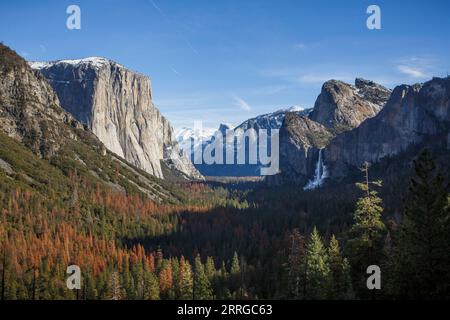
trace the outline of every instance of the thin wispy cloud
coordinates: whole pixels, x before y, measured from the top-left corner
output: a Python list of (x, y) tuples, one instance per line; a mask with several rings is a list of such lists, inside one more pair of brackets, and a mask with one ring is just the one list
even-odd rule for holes
[(436, 61), (429, 57), (421, 57), (414, 56), (410, 57), (406, 57), (399, 59), (395, 61), (396, 65), (396, 70), (402, 74), (407, 76), (413, 79), (423, 79), (431, 77), (431, 76), (436, 68)]
[(397, 70), (406, 75), (413, 78), (419, 79), (423, 78), (427, 78), (428, 76), (426, 73), (418, 68), (416, 68), (404, 65), (399, 65), (398, 67), (397, 65)]
[(339, 71), (339, 70), (328, 72), (321, 70), (314, 71), (310, 70), (306, 71), (302, 70), (299, 68), (292, 68), (287, 67), (283, 68), (278, 68), (262, 70), (260, 73), (263, 77), (276, 78), (282, 80), (289, 84), (290, 87), (294, 86), (303, 85), (313, 85), (322, 84), (327, 81), (332, 79), (339, 80), (347, 82), (353, 82), (357, 75), (349, 72)]
[(251, 106), (243, 99), (237, 96), (234, 96), (233, 98), (235, 101), (234, 105), (245, 111), (249, 111), (251, 110)]
[(294, 45), (294, 49), (298, 50), (302, 50), (306, 49), (306, 44), (302, 43), (298, 43)]
[(199, 95), (197, 96), (190, 96), (188, 97), (182, 96), (174, 98), (173, 97), (167, 98), (154, 98), (154, 102), (158, 107), (168, 109), (174, 109), (179, 111), (182, 106), (185, 109), (190, 108), (188, 109), (200, 108), (198, 107), (210, 108), (209, 105), (212, 99), (203, 97)]
[(269, 85), (261, 87), (248, 91), (249, 94), (257, 96), (266, 95), (275, 95), (280, 93), (288, 89), (289, 89), (290, 86), (286, 85)]
[(299, 87), (300, 86), (304, 88), (320, 88), (326, 81), (333, 80), (338, 80), (353, 84), (356, 78), (358, 77), (372, 80), (380, 84), (388, 87), (392, 87), (405, 81), (399, 78), (398, 74), (386, 73), (382, 70), (359, 72), (355, 70), (348, 70), (350, 68), (342, 68), (347, 70), (339, 70), (327, 71), (320, 68), (316, 71), (309, 69), (307, 72), (298, 68), (278, 68), (273, 69), (267, 69), (260, 72), (261, 76), (269, 78), (275, 78), (279, 81), (283, 81), (288, 83), (282, 87), (274, 87), (273, 91), (275, 95), (281, 91)]
[(301, 84), (321, 84), (329, 80), (339, 80), (347, 82), (352, 82), (355, 78), (356, 77), (352, 75), (342, 74), (319, 74), (310, 73), (312, 74), (307, 74), (299, 76), (297, 80)]
[(308, 43), (300, 42), (293, 45), (294, 50), (299, 51), (304, 51), (315, 48), (319, 46), (319, 43)]
[(46, 53), (47, 51), (47, 49), (45, 45), (41, 44), (39, 46), (42, 53)]
[(181, 75), (175, 68), (171, 67), (170, 66), (171, 71), (178, 76), (182, 76)]

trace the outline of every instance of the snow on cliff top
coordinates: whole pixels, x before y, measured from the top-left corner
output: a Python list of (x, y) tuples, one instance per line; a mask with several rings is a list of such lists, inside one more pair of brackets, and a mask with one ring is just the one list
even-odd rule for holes
[(65, 64), (75, 66), (79, 66), (84, 64), (88, 64), (95, 68), (100, 68), (108, 64), (115, 64), (121, 67), (124, 67), (106, 58), (98, 57), (87, 57), (89, 58), (77, 59), (72, 59), (55, 61), (47, 62), (40, 62), (30, 61), (29, 64), (31, 68), (40, 70), (55, 65), (61, 64)]

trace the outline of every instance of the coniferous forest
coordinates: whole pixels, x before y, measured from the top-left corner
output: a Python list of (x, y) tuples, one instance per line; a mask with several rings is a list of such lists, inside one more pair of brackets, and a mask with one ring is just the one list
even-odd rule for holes
[[(158, 204), (139, 194), (118, 193), (102, 187), (65, 164), (55, 162), (66, 175), (55, 170), (52, 175), (40, 176), (40, 191), (27, 190), (19, 181), (12, 183), (4, 174), (0, 174), (1, 185), (1, 299), (400, 299), (440, 299), (449, 297), (449, 220), (450, 214), (448, 185), (429, 153), (425, 151), (414, 162), (403, 199), (391, 202), (389, 211), (381, 195), (384, 187), (382, 181), (364, 180), (365, 173), (361, 171), (361, 183), (348, 187), (351, 196), (342, 197), (342, 193), (330, 189), (327, 194), (292, 190), (272, 190), (262, 185), (252, 189), (237, 185), (231, 188), (203, 183), (191, 183), (174, 186), (182, 202)], [(70, 291), (66, 286), (66, 267), (72, 264), (80, 266), (82, 273), (82, 289)], [(368, 265), (378, 265), (382, 271), (382, 289), (371, 291), (366, 286)], [(39, 171), (46, 165), (42, 159), (30, 164)], [(393, 213), (399, 209), (403, 218), (398, 222)], [(278, 201), (265, 201), (267, 193)]]
[[(184, 310), (164, 309), (165, 315), (190, 316), (230, 315), (275, 316), (286, 310), (280, 304), (293, 306), (298, 315), (304, 314), (299, 305), (309, 305), (316, 311), (334, 312), (338, 305), (359, 316), (344, 300), (368, 307), (362, 317), (381, 310), (377, 302), (408, 300), (407, 310), (414, 310), (416, 300), (450, 300), (450, 75), (449, 0), (399, 1), (290, 1), (258, 0), (196, 1), (158, 0), (134, 1), (0, 1), (0, 299), (20, 312), (22, 301), (70, 300), (68, 310), (92, 300), (146, 300), (142, 305), (175, 306)], [(230, 312), (214, 310), (219, 304)]]

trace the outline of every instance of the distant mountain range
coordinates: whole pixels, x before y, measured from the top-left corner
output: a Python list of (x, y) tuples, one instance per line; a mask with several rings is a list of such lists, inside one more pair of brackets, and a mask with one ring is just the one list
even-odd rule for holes
[[(190, 154), (192, 162), (194, 159), (194, 154), (200, 147), (202, 151), (212, 142), (217, 133), (221, 133), (224, 137), (226, 130), (233, 130), (237, 140), (245, 131), (251, 128), (257, 131), (260, 129), (280, 129), (283, 123), (286, 113), (294, 113), (300, 115), (308, 115), (312, 109), (304, 109), (297, 106), (287, 108), (278, 110), (274, 112), (261, 115), (247, 120), (235, 127), (230, 124), (220, 124), (219, 129), (207, 129), (202, 132), (197, 132), (192, 128), (184, 128), (177, 132), (176, 138), (179, 144), (186, 154)], [(245, 165), (233, 164), (229, 164), (225, 165), (217, 164), (208, 165), (204, 164), (195, 164), (195, 166), (204, 176), (256, 176), (260, 175), (260, 165), (244, 164)], [(237, 146), (232, 147), (234, 150)]]
[[(196, 150), (204, 151), (214, 142), (218, 135), (230, 130), (239, 138), (246, 130), (279, 129), (280, 147), (280, 173), (266, 178), (268, 184), (291, 184), (304, 188), (313, 188), (347, 179), (365, 162), (378, 164), (402, 158), (413, 159), (420, 147), (434, 148), (440, 155), (441, 162), (447, 162), (450, 145), (450, 78), (435, 78), (423, 84), (400, 85), (392, 91), (372, 81), (358, 78), (353, 85), (333, 79), (324, 83), (312, 110), (296, 107), (286, 108), (247, 120), (235, 127), (224, 123), (216, 130), (207, 129), (196, 133), (193, 128), (183, 128), (175, 134), (169, 122), (153, 104), (150, 79), (106, 58), (91, 58), (50, 62), (27, 62), (1, 44), (0, 132), (30, 149), (34, 155), (43, 159), (53, 159), (61, 156), (61, 152), (86, 165), (89, 172), (105, 183), (120, 189), (133, 186), (154, 198), (168, 197), (167, 192), (148, 176), (166, 179), (201, 179), (205, 176), (256, 176), (260, 174), (261, 164), (193, 164)], [(116, 162), (127, 171), (121, 175), (127, 182), (118, 183), (116, 178), (102, 174), (109, 170), (102, 163)], [(14, 174), (14, 160), (0, 159), (0, 167)], [(68, 150), (68, 148), (90, 150), (91, 159), (83, 158), (82, 151)], [(234, 150), (241, 146), (233, 145)]]
[[(358, 78), (353, 85), (337, 80), (332, 80), (325, 82), (313, 108), (304, 110), (297, 107), (284, 109), (247, 120), (233, 129), (237, 135), (240, 129), (280, 129), (280, 174), (266, 178), (269, 184), (293, 184), (306, 188), (316, 188), (328, 182), (336, 182), (351, 176), (365, 161), (375, 164), (406, 152), (411, 149), (417, 148), (426, 141), (427, 146), (448, 149), (450, 138), (450, 78), (435, 78), (425, 83), (411, 86), (403, 85), (397, 87), (392, 91), (372, 81)], [(250, 176), (259, 175), (260, 165), (206, 165), (202, 164), (195, 167), (205, 176)], [(191, 151), (197, 148), (203, 148), (214, 140), (211, 131), (203, 134), (203, 144), (194, 143), (194, 148), (190, 150), (190, 140), (199, 141), (194, 134), (186, 135), (186, 129), (183, 134), (177, 135), (178, 140), (188, 154), (194, 159)], [(415, 154), (410, 154), (408, 158), (413, 159)]]

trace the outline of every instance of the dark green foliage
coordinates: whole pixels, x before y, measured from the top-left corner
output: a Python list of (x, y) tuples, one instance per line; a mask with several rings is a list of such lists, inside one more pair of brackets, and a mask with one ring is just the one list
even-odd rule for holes
[(290, 247), (286, 271), (287, 271), (287, 284), (288, 292), (286, 293), (288, 298), (295, 299), (299, 299), (304, 297), (305, 292), (306, 276), (305, 272), (306, 270), (305, 259), (305, 247), (304, 238), (301, 234), (298, 229), (295, 229), (290, 236)]
[(450, 217), (448, 187), (428, 152), (424, 150), (414, 162), (414, 173), (412, 177), (405, 209), (404, 219), (400, 231), (398, 248), (396, 252), (395, 284), (393, 288), (395, 296), (402, 298), (417, 299), (441, 299), (450, 297)]
[(193, 298), (197, 300), (209, 300), (213, 298), (213, 295), (210, 282), (206, 273), (205, 268), (201, 261), (200, 255), (197, 255), (195, 259), (194, 266), (194, 293)]
[(347, 299), (352, 298), (352, 286), (350, 272), (350, 266), (347, 258), (343, 257), (339, 244), (337, 240), (334, 235), (331, 238), (328, 249), (328, 261), (330, 268), (330, 276), (329, 299)]
[[(354, 215), (354, 223), (349, 232), (349, 239), (347, 245), (347, 250), (350, 260), (353, 282), (353, 287), (359, 297), (369, 298), (373, 297), (374, 292), (369, 292), (366, 285), (367, 275), (366, 271), (369, 266), (374, 265), (380, 266), (384, 260), (383, 248), (384, 244), (384, 239), (386, 232), (386, 228), (381, 216), (383, 210), (382, 203), (382, 199), (378, 197), (378, 193), (374, 190), (370, 190), (370, 185), (373, 184), (378, 187), (382, 186), (380, 182), (370, 183), (367, 178), (365, 184), (358, 184), (358, 187), (364, 192), (364, 196), (357, 201), (356, 208)], [(366, 167), (366, 177), (368, 177), (368, 167)]]
[(306, 245), (305, 260), (305, 289), (304, 298), (311, 299), (323, 299), (327, 298), (327, 294), (330, 283), (330, 267), (328, 261), (328, 257), (326, 249), (316, 228), (314, 228)]

